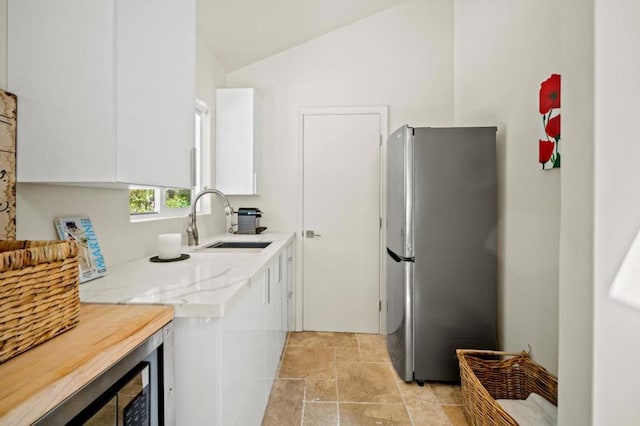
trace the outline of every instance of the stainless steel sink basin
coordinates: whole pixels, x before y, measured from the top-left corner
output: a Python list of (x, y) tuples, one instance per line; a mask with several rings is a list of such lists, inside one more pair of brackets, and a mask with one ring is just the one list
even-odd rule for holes
[(271, 241), (219, 241), (201, 248), (197, 250), (198, 252), (219, 253), (258, 253), (271, 244)]
[(208, 248), (233, 249), (261, 249), (265, 248), (272, 243), (269, 241), (220, 241), (205, 247)]

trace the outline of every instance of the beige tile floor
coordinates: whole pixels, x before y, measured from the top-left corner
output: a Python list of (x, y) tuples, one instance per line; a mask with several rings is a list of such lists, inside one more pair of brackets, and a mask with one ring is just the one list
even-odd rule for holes
[(459, 386), (439, 383), (425, 383), (424, 387), (406, 383), (399, 379), (390, 362), (383, 335), (344, 333), (310, 332), (297, 332), (289, 334), (262, 424), (266, 426), (300, 425), (309, 426), (342, 425), (443, 425), (466, 426)]

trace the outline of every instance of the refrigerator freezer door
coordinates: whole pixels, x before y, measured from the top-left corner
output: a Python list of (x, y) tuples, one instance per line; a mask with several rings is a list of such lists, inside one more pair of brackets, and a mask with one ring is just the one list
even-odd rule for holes
[(413, 246), (412, 230), (413, 222), (412, 192), (413, 188), (412, 147), (413, 129), (406, 125), (392, 133), (387, 142), (387, 302), (387, 347), (393, 364), (399, 376), (406, 381), (413, 381), (413, 310), (412, 306)]
[(387, 142), (387, 247), (401, 257), (413, 257), (412, 247), (413, 243), (412, 236), (413, 212), (412, 199), (413, 181), (412, 177), (413, 171), (411, 158), (412, 154), (412, 135), (413, 129), (407, 126), (403, 126), (390, 135)]
[(386, 338), (387, 346), (392, 363), (398, 374), (404, 381), (409, 382), (413, 380), (413, 343), (412, 338), (413, 332), (412, 328), (413, 324), (410, 293), (412, 288), (413, 262), (404, 260), (387, 248), (387, 334)]
[(496, 246), (495, 240), (497, 207), (496, 194), (496, 174), (495, 127), (481, 128), (418, 128), (414, 129), (415, 195), (414, 340), (414, 374), (416, 380), (459, 381), (459, 374), (455, 348), (496, 349), (497, 337), (496, 320)]

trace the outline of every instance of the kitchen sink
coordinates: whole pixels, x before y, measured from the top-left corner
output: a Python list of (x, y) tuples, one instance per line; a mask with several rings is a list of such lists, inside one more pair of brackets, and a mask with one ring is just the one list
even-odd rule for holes
[(235, 254), (244, 253), (260, 253), (265, 248), (269, 246), (272, 242), (270, 241), (218, 241), (214, 243), (201, 248), (197, 250), (198, 252), (219, 253), (237, 253)]
[(209, 248), (232, 249), (263, 249), (270, 245), (272, 241), (220, 241), (205, 247)]

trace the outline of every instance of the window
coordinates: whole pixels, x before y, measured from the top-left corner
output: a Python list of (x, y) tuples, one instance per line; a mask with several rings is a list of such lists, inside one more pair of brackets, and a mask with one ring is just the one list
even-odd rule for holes
[(132, 220), (150, 218), (183, 216), (189, 213), (192, 197), (203, 188), (203, 182), (207, 182), (208, 163), (203, 159), (207, 158), (210, 118), (209, 108), (204, 102), (196, 101), (195, 112), (195, 132), (193, 156), (193, 163), (195, 179), (195, 185), (192, 189), (184, 188), (162, 188), (138, 186), (131, 186), (129, 193), (129, 209)]

